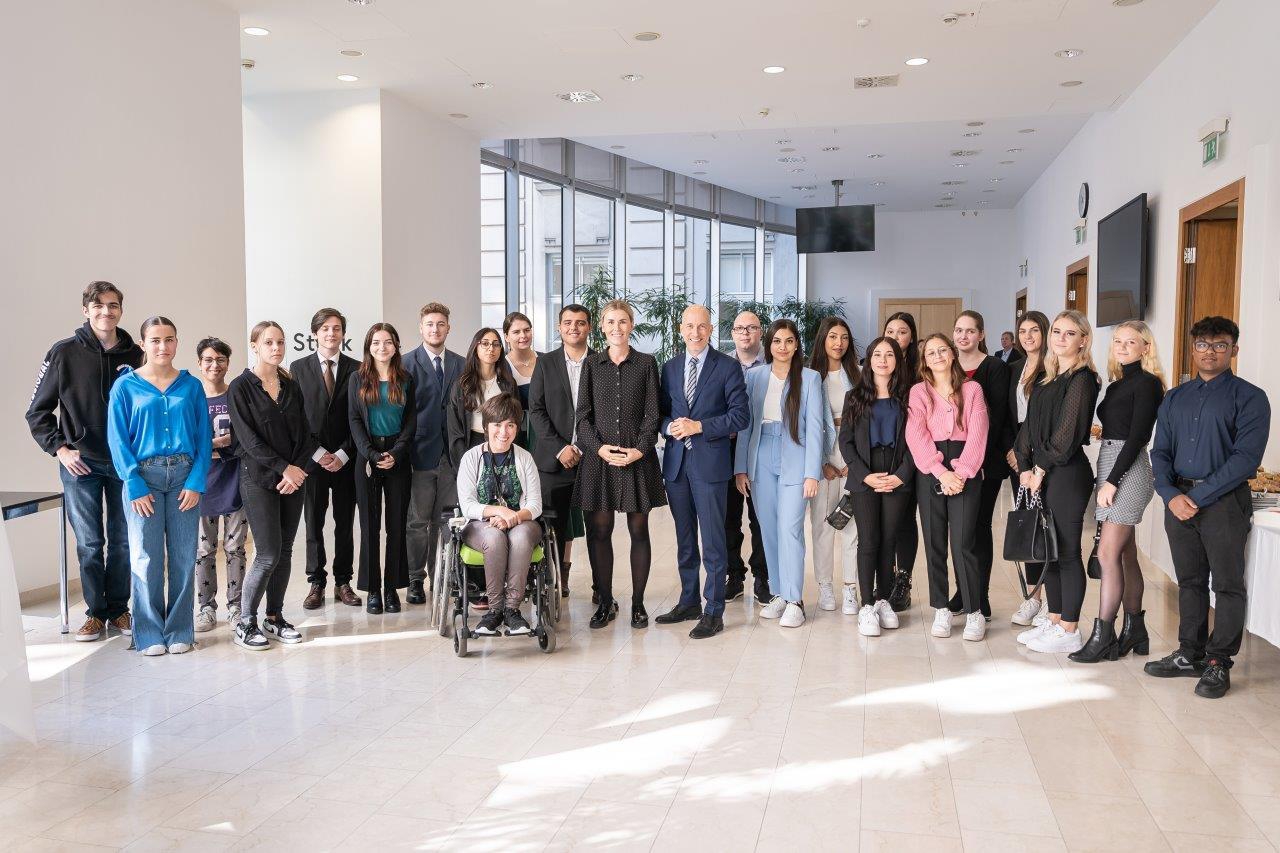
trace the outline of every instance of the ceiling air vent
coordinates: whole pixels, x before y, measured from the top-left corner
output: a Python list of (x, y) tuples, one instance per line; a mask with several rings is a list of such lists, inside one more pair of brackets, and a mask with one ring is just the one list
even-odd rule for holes
[(890, 75), (883, 75), (859, 77), (854, 78), (854, 89), (866, 89), (896, 87), (899, 85), (899, 75), (894, 74)]
[(958, 158), (974, 157), (980, 154), (981, 150), (967, 149), (958, 149), (950, 151), (950, 156)]

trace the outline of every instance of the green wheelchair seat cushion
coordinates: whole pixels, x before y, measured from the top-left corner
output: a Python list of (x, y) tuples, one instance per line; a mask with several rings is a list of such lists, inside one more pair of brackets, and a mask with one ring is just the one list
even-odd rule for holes
[[(462, 544), (459, 550), (459, 554), (462, 561), (465, 565), (475, 567), (483, 567), (484, 564), (483, 553), (465, 544)], [(535, 548), (532, 555), (532, 563), (539, 563), (544, 557), (544, 549), (542, 544), (538, 544)]]

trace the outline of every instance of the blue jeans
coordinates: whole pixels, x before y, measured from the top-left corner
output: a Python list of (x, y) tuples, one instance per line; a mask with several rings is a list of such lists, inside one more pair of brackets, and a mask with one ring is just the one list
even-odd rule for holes
[(783, 484), (781, 456), (783, 438), (780, 423), (767, 423), (762, 426), (757, 453), (757, 479), (750, 484), (757, 514), (761, 527), (769, 574), (770, 590), (790, 602), (803, 601), (805, 551), (804, 528), (807, 501), (803, 493), (803, 482), (796, 484)]
[[(194, 644), (194, 572), (200, 520), (199, 506), (186, 511), (179, 510), (180, 493), (192, 467), (192, 458), (186, 455), (150, 457), (140, 462), (140, 472), (154, 500), (153, 514), (145, 518), (137, 513), (128, 499), (123, 499), (127, 521), (133, 584), (133, 636), (135, 648), (142, 650), (154, 645), (168, 646), (177, 643)], [(166, 561), (168, 587), (166, 596)]]
[(97, 461), (82, 456), (81, 461), (90, 468), (91, 473), (78, 477), (71, 474), (60, 464), (58, 468), (62, 484), (67, 515), (75, 538), (82, 590), (86, 603), (86, 615), (109, 621), (128, 611), (130, 588), (128, 537), (122, 499), (123, 485), (110, 461)]

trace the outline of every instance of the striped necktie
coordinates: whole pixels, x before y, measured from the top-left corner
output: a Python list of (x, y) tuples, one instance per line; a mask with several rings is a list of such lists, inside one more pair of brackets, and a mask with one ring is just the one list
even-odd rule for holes
[[(687, 372), (685, 393), (687, 402), (690, 408), (690, 413), (695, 390), (698, 378), (698, 357), (691, 357), (689, 368)], [(692, 449), (692, 441), (690, 437), (683, 438), (683, 443), (686, 449)]]

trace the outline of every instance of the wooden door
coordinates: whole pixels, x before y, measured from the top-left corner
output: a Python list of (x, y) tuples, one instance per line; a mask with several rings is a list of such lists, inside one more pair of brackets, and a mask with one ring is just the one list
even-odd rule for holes
[(877, 334), (882, 331), (887, 317), (895, 313), (902, 312), (910, 313), (915, 319), (920, 340), (934, 332), (942, 332), (950, 336), (953, 330), (955, 319), (963, 308), (963, 300), (959, 298), (896, 298), (894, 299), (881, 299), (879, 309), (879, 324), (876, 330)]
[(1015, 339), (1017, 334), (1017, 328), (1021, 323), (1027, 311), (1027, 289), (1022, 289), (1015, 295), (1015, 308), (1014, 327)]
[(1066, 310), (1075, 310), (1087, 316), (1088, 276), (1089, 258), (1086, 257), (1070, 265), (1066, 271), (1066, 284), (1064, 306)]
[(1188, 332), (1197, 320), (1210, 315), (1224, 316), (1239, 322), (1241, 260), (1243, 252), (1243, 222), (1245, 211), (1245, 180), (1241, 179), (1179, 210), (1180, 241), (1177, 267), (1179, 271), (1174, 344), (1175, 384), (1195, 374)]

